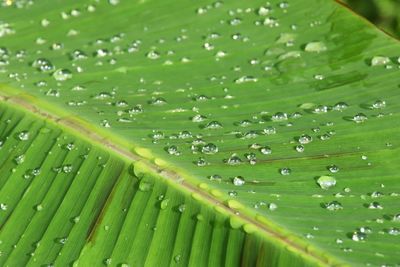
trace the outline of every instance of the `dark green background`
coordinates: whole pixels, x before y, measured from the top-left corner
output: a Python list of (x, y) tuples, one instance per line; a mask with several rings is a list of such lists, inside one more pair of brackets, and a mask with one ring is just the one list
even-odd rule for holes
[(345, 3), (356, 12), (365, 17), (373, 23), (385, 31), (397, 38), (400, 39), (400, 0), (341, 0)]

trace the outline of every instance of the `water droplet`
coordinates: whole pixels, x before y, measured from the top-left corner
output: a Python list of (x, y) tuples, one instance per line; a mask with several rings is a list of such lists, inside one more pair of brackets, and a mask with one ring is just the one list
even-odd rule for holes
[(269, 203), (268, 205), (268, 209), (272, 211), (276, 210), (278, 208), (277, 204), (273, 203)]
[(22, 141), (27, 141), (29, 138), (29, 132), (27, 131), (23, 131), (19, 133), (18, 134), (18, 139)]
[(333, 107), (333, 110), (340, 111), (342, 111), (348, 108), (348, 104), (344, 102), (340, 102), (336, 103)]
[(206, 144), (206, 145), (202, 147), (202, 153), (207, 154), (214, 154), (218, 152), (218, 147), (216, 145), (212, 143), (210, 143)]
[(392, 221), (396, 222), (400, 222), (400, 213), (395, 215), (394, 215), (392, 219)]
[(73, 168), (73, 166), (69, 164), (66, 165), (65, 164), (62, 168), (62, 170), (64, 173), (68, 173), (72, 172)]
[(352, 240), (357, 242), (364, 241), (365, 241), (365, 240), (367, 236), (367, 234), (359, 231), (355, 231), (351, 236), (351, 238)]
[(336, 201), (332, 201), (330, 202), (325, 204), (325, 208), (328, 210), (333, 211), (335, 211), (343, 209), (342, 205), (340, 205), (342, 204)]
[(178, 207), (178, 211), (181, 213), (183, 213), (185, 210), (186, 209), (186, 205), (184, 204), (180, 204)]
[(290, 175), (291, 173), (291, 169), (289, 168), (281, 168), (280, 170), (280, 174), (286, 176), (286, 175)]
[(330, 176), (321, 176), (317, 179), (317, 183), (322, 189), (326, 190), (330, 188), (335, 186), (336, 185), (336, 181), (334, 177)]
[(210, 121), (212, 122), (207, 123), (204, 128), (205, 129), (218, 129), (222, 128), (222, 124), (220, 122), (216, 121)]
[(220, 175), (216, 174), (212, 175), (208, 177), (210, 181), (215, 181), (220, 182), (222, 181), (222, 177)]
[(179, 263), (181, 259), (181, 255), (179, 254), (175, 256), (174, 257), (174, 261), (177, 263)]
[(328, 170), (332, 173), (337, 173), (339, 171), (339, 167), (335, 165), (330, 165), (329, 167), (328, 165)]
[(374, 56), (371, 60), (371, 66), (379, 66), (386, 65), (390, 63), (390, 59), (388, 57), (382, 56)]
[(15, 163), (18, 165), (22, 164), (25, 160), (25, 155), (21, 154), (23, 155), (16, 156), (14, 159)]
[(258, 9), (257, 14), (261, 16), (265, 16), (269, 14), (271, 10), (271, 8), (270, 7), (266, 7), (262, 6)]
[(156, 98), (153, 98), (149, 101), (147, 102), (151, 105), (160, 106), (166, 104), (167, 102), (164, 98), (158, 97), (154, 97)]
[(288, 119), (288, 115), (286, 113), (280, 112), (278, 112), (274, 114), (271, 118), (271, 120), (275, 122), (286, 121)]
[(48, 59), (42, 58), (38, 58), (40, 59), (36, 59), (32, 64), (32, 66), (38, 69), (39, 71), (44, 72), (49, 72), (54, 70), (54, 66)]
[(54, 79), (58, 81), (64, 81), (72, 78), (72, 74), (70, 70), (66, 69), (57, 69), (53, 74)]
[(391, 228), (387, 229), (387, 233), (390, 235), (400, 235), (400, 229), (395, 227), (389, 227)]
[(199, 114), (197, 114), (191, 118), (192, 122), (201, 122), (205, 120), (206, 118), (207, 120), (207, 117)]
[(200, 157), (195, 163), (198, 167), (203, 167), (207, 165), (208, 163), (204, 158)]
[(359, 114), (354, 115), (352, 119), (355, 123), (361, 123), (365, 122), (368, 118), (365, 114), (361, 113), (357, 113)]
[(154, 60), (160, 58), (160, 54), (156, 51), (152, 50), (150, 51), (146, 54), (147, 58)]
[(312, 142), (312, 137), (306, 134), (301, 135), (298, 139), (298, 142), (303, 145)]
[(241, 176), (237, 176), (232, 179), (232, 183), (236, 186), (243, 186), (245, 183), (245, 181), (243, 177)]
[(382, 109), (386, 107), (386, 102), (382, 100), (377, 100), (372, 104), (371, 108), (374, 109)]
[(140, 191), (145, 192), (150, 191), (152, 188), (152, 184), (144, 178), (142, 178), (139, 183), (139, 189)]
[(383, 209), (383, 208), (380, 204), (379, 202), (373, 202), (368, 205), (368, 209)]
[(297, 152), (301, 153), (304, 152), (305, 148), (303, 145), (297, 145), (295, 148)]
[(325, 105), (320, 105), (316, 107), (315, 107), (313, 111), (313, 113), (320, 114), (327, 113), (329, 111), (329, 107)]
[(309, 42), (311, 43), (307, 43), (304, 49), (307, 52), (315, 52), (317, 53), (322, 52), (327, 50), (327, 49), (326, 45), (322, 42)]
[(236, 154), (232, 154), (226, 161), (227, 164), (230, 165), (238, 165), (242, 163), (242, 161)]
[(168, 206), (169, 202), (169, 199), (167, 198), (162, 200), (161, 200), (160, 204), (160, 208), (161, 210), (165, 210)]
[(177, 146), (173, 145), (170, 146), (166, 148), (168, 149), (166, 149), (168, 154), (177, 156), (181, 155), (181, 153), (178, 149)]

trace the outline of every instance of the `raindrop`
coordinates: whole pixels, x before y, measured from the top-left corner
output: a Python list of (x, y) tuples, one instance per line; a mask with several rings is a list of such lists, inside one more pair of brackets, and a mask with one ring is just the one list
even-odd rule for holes
[(29, 138), (29, 132), (27, 131), (23, 131), (19, 133), (18, 134), (18, 139), (22, 141), (27, 141)]
[(298, 142), (303, 145), (312, 142), (312, 137), (306, 134), (301, 135), (298, 139)]
[(373, 202), (368, 205), (368, 209), (383, 209), (383, 208), (380, 204), (379, 202)]
[(357, 113), (359, 114), (354, 115), (352, 119), (355, 123), (361, 123), (365, 122), (368, 118), (365, 114), (361, 113)]
[(344, 102), (340, 102), (336, 103), (333, 107), (333, 110), (340, 111), (342, 111), (348, 108), (348, 104)]
[(210, 121), (212, 122), (207, 123), (204, 128), (205, 129), (218, 129), (222, 128), (222, 124), (220, 122), (216, 121)]
[(382, 109), (386, 107), (386, 102), (382, 100), (377, 100), (372, 104), (371, 108), (374, 109)]
[(236, 186), (243, 186), (245, 183), (245, 181), (243, 177), (241, 176), (237, 176), (232, 179), (232, 183)]
[(317, 53), (322, 52), (327, 50), (327, 49), (326, 45), (322, 42), (309, 42), (311, 43), (307, 43), (304, 49), (307, 52), (315, 52)]
[(22, 164), (25, 160), (25, 155), (21, 154), (23, 155), (16, 156), (14, 159), (15, 163), (18, 165)]
[(339, 171), (339, 167), (335, 165), (330, 165), (329, 167), (328, 165), (328, 170), (332, 173), (337, 173)]
[(55, 79), (55, 80), (60, 81), (64, 81), (72, 78), (72, 74), (70, 70), (66, 69), (58, 69), (52, 74)]
[(177, 146), (173, 145), (170, 146), (166, 148), (168, 149), (166, 149), (168, 154), (177, 156), (181, 155), (181, 153), (178, 149)]
[(332, 201), (330, 202), (325, 204), (325, 208), (328, 210), (333, 211), (335, 211), (343, 209), (342, 205), (340, 205), (342, 204), (336, 201)]
[(232, 154), (226, 161), (227, 164), (230, 165), (238, 165), (242, 163), (242, 161), (236, 154)]
[(330, 176), (321, 176), (317, 179), (317, 183), (322, 189), (326, 190), (330, 188), (335, 186), (336, 185), (336, 181), (334, 177)]
[(280, 112), (278, 112), (274, 114), (271, 118), (271, 120), (277, 122), (284, 121), (288, 119), (288, 115), (286, 113)]
[(267, 146), (264, 146), (260, 148), (260, 152), (265, 155), (270, 155), (272, 153), (272, 149), (271, 148)]
[(355, 231), (351, 236), (351, 238), (352, 240), (357, 242), (364, 241), (365, 241), (365, 240), (367, 236), (367, 234), (360, 231)]
[(291, 169), (289, 168), (281, 168), (280, 170), (280, 174), (286, 176), (286, 175), (290, 175), (291, 173)]
[(165, 210), (168, 206), (169, 202), (169, 199), (167, 198), (162, 200), (161, 200), (160, 204), (160, 208), (161, 210)]
[(214, 154), (218, 152), (218, 147), (216, 145), (212, 143), (210, 143), (206, 144), (206, 145), (202, 147), (202, 153), (207, 154)]
[(400, 229), (395, 227), (390, 227), (392, 228), (387, 229), (387, 233), (390, 235), (400, 235)]
[(371, 60), (371, 66), (379, 66), (386, 65), (390, 63), (390, 59), (388, 57), (382, 56), (374, 56)]

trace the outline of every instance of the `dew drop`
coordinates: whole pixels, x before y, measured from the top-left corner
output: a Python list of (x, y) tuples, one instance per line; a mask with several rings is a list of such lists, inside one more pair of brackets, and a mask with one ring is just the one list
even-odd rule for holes
[(72, 74), (70, 70), (66, 69), (59, 69), (55, 71), (52, 76), (53, 76), (55, 80), (60, 81), (65, 81), (72, 78)]
[(232, 179), (232, 183), (236, 186), (243, 186), (245, 183), (245, 181), (243, 177), (241, 176), (237, 176)]
[(336, 185), (336, 181), (334, 177), (330, 176), (321, 176), (317, 179), (317, 183), (322, 189), (326, 190), (330, 188), (335, 186)]
[(281, 175), (282, 175), (286, 176), (291, 174), (291, 169), (289, 168), (281, 168), (279, 171)]
[(306, 134), (301, 135), (298, 139), (298, 142), (303, 145), (312, 142), (312, 137)]
[(327, 50), (327, 49), (326, 45), (322, 42), (309, 42), (311, 43), (307, 43), (304, 49), (307, 52), (315, 52), (317, 53), (322, 52)]
[(371, 66), (379, 66), (386, 65), (390, 63), (390, 59), (388, 57), (382, 56), (374, 56), (371, 60)]
[(357, 113), (359, 114), (354, 115), (352, 119), (355, 123), (361, 123), (365, 122), (368, 118), (365, 114), (361, 113)]

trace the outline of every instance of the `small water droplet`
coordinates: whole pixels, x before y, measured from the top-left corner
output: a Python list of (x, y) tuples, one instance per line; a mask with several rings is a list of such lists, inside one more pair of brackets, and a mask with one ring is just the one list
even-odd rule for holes
[(336, 181), (334, 177), (330, 176), (321, 176), (317, 179), (317, 183), (322, 189), (326, 190), (330, 188), (335, 186), (336, 185)]
[(327, 49), (326, 45), (322, 42), (309, 42), (311, 43), (307, 43), (304, 49), (307, 52), (315, 52), (317, 53), (322, 52), (327, 50)]
[(371, 66), (379, 66), (386, 65), (390, 63), (390, 59), (388, 57), (382, 56), (374, 56), (371, 60)]
[(280, 170), (280, 174), (286, 176), (286, 175), (290, 175), (291, 173), (291, 169), (289, 168), (281, 168)]
[(361, 113), (357, 113), (359, 114), (354, 115), (352, 119), (355, 123), (361, 123), (365, 122), (368, 118), (365, 114)]
[(243, 186), (245, 183), (245, 181), (243, 177), (241, 176), (237, 176), (232, 179), (232, 183), (236, 186)]
[(58, 81), (64, 81), (72, 78), (72, 72), (70, 70), (66, 69), (57, 69), (53, 74), (54, 79)]
[(342, 204), (337, 201), (332, 201), (330, 202), (325, 204), (325, 207), (326, 209), (331, 211), (335, 211), (343, 209)]
[(306, 134), (301, 135), (298, 139), (298, 142), (303, 145), (312, 142), (312, 137)]
[(371, 108), (374, 109), (382, 109), (386, 107), (386, 102), (382, 100), (377, 100), (372, 104)]

